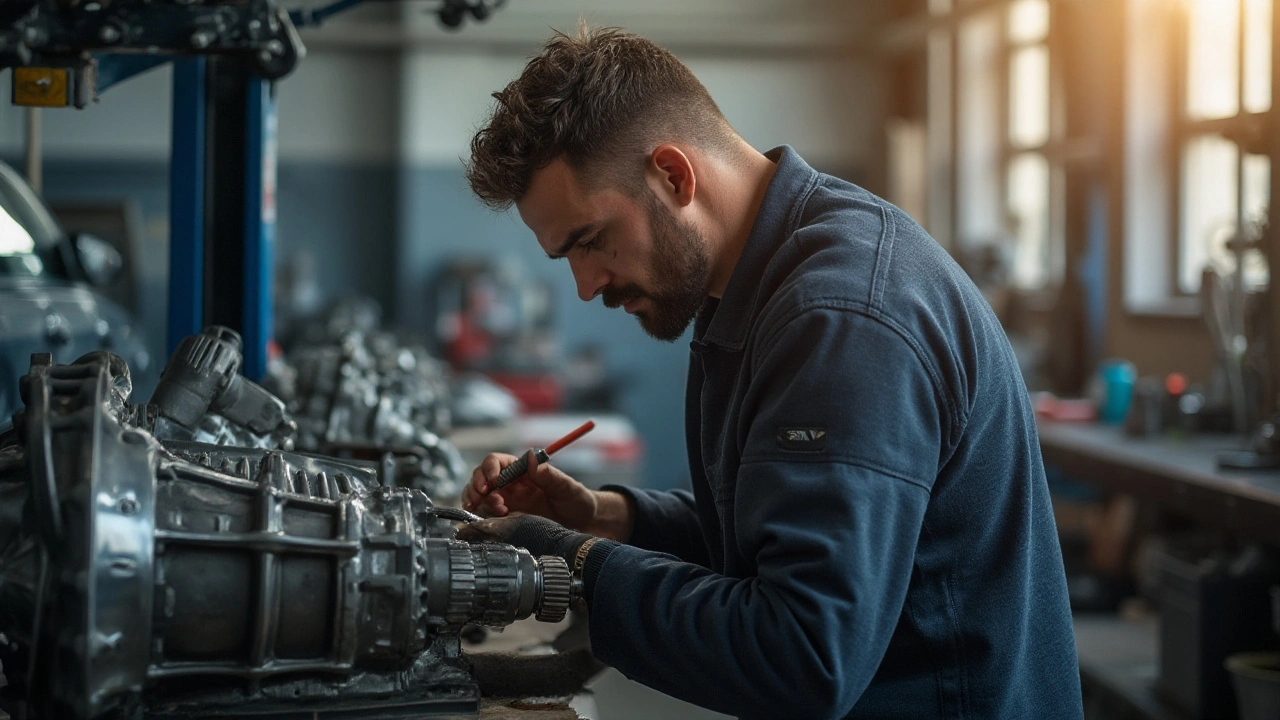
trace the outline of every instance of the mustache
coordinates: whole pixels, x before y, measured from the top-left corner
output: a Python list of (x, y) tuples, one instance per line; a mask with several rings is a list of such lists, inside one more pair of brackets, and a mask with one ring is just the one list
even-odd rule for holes
[(607, 308), (615, 309), (632, 300), (640, 298), (644, 296), (644, 292), (636, 285), (629, 285), (621, 288), (606, 287), (601, 293), (603, 303)]

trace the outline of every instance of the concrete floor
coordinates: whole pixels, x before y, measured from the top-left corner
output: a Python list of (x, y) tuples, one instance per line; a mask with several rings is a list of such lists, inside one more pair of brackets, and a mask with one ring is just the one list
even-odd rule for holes
[(588, 685), (591, 694), (577, 699), (571, 704), (585, 720), (733, 720), (728, 716), (703, 709), (676, 699), (628, 679), (614, 669), (608, 669)]

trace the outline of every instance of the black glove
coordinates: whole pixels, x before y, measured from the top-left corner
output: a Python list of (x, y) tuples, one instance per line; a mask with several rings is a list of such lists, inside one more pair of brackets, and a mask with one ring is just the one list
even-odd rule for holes
[(522, 515), (480, 520), (461, 527), (457, 534), (457, 539), (467, 542), (502, 542), (526, 548), (535, 556), (554, 555), (562, 557), (572, 568), (575, 555), (581, 545), (594, 536), (571, 530), (551, 520), (535, 515)]

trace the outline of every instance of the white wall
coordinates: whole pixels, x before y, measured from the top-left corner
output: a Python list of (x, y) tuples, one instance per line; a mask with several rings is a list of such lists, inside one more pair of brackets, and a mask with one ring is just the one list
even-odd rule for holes
[[(756, 58), (735, 55), (727, 57), (700, 54), (683, 58), (707, 88), (733, 126), (753, 145), (762, 150), (781, 144), (791, 144), (811, 162), (828, 166), (851, 167), (866, 162), (877, 138), (880, 100), (874, 75), (865, 63), (835, 59), (764, 56)], [(401, 85), (404, 116), (400, 134), (405, 159), (416, 165), (454, 166), (467, 154), (469, 139), (492, 106), (492, 95), (520, 73), (526, 57), (479, 48), (420, 49), (407, 55)]]
[(305, 160), (343, 163), (394, 162), (399, 155), (400, 53), (383, 50), (357, 50), (321, 49), (311, 50), (294, 73), (280, 82), (277, 89), (280, 154), (282, 160)]
[(687, 58), (687, 63), (708, 89), (732, 125), (756, 148), (763, 150), (782, 144), (790, 144), (811, 163), (826, 167), (852, 167), (869, 161), (875, 144), (881, 142), (879, 109), (882, 103), (876, 77), (867, 63), (845, 59), (745, 58), (695, 57)]

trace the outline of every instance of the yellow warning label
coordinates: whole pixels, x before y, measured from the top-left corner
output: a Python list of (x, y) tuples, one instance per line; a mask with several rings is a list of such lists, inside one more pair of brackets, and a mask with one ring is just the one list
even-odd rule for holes
[(14, 69), (13, 80), (13, 101), (14, 105), (41, 107), (67, 107), (70, 103), (69, 70), (59, 68), (19, 67)]

